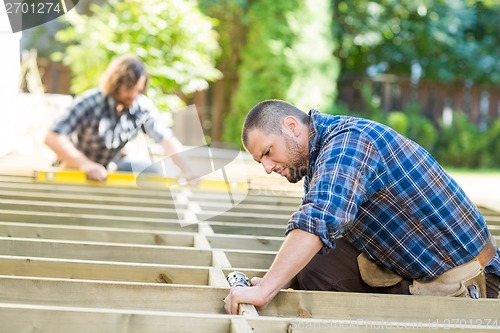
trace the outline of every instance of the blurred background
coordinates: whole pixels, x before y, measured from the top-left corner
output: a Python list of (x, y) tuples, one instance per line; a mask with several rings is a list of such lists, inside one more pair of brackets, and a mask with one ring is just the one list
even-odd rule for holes
[[(313, 107), (324, 113), (360, 116), (386, 123), (426, 148), (447, 168), (499, 169), (500, 163), (500, 127), (499, 112), (500, 88), (500, 2), (496, 0), (289, 0), (129, 0), (83, 1), (62, 17), (19, 33), (19, 82), (15, 90), (20, 92), (16, 134), (40, 132), (35, 142), (74, 95), (96, 86), (103, 70), (114, 56), (127, 53), (135, 54), (143, 60), (151, 77), (147, 93), (164, 113), (173, 119), (170, 123), (183, 143), (189, 145), (189, 119), (175, 118), (176, 111), (187, 105), (195, 104), (208, 141), (224, 141), (240, 145), (240, 129), (245, 115), (252, 106), (262, 100), (271, 98), (284, 99), (307, 111)], [(36, 127), (28, 128), (25, 124), (34, 122)]]

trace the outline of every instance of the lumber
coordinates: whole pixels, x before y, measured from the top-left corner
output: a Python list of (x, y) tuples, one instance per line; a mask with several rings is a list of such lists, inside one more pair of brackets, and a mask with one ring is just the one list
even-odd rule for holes
[(52, 240), (0, 237), (0, 253), (15, 256), (56, 258), (109, 261), (120, 262), (128, 262), (166, 264), (208, 266), (212, 265), (212, 251), (186, 247), (141, 245), (133, 244), (107, 243)]
[(174, 285), (162, 283), (144, 283), (99, 281), (29, 277), (20, 277), (0, 276), (0, 299), (4, 302), (27, 304), (54, 305), (122, 309), (129, 309), (167, 311), (190, 313), (224, 314), (223, 300), (229, 289), (204, 286), (184, 285)]
[(171, 219), (154, 217), (150, 218), (145, 217), (115, 216), (95, 214), (54, 213), (46, 212), (39, 212), (16, 210), (0, 209), (0, 220), (8, 222), (39, 223), (59, 225), (96, 226), (102, 226), (116, 228), (147, 229), (177, 231), (195, 232), (199, 229), (196, 224), (184, 225), (177, 219)]
[(64, 259), (40, 257), (24, 257), (18, 256), (0, 255), (0, 275), (6, 275), (30, 277), (70, 279), (113, 281), (150, 283), (184, 284), (195, 285), (208, 285), (210, 267), (206, 266), (195, 266), (179, 265), (118, 262), (90, 260)]
[[(172, 192), (165, 186), (124, 186), (120, 184), (80, 181), (71, 183), (34, 181), (32, 174), (1, 173), (0, 181), (0, 331), (11, 332), (168, 332), (295, 332), (371, 332), (381, 330), (397, 332), (414, 329), (425, 332), (444, 331), (500, 331), (500, 301), (490, 299), (471, 300), (457, 298), (282, 290), (265, 308), (257, 309), (252, 305), (242, 304), (236, 316), (226, 314), (222, 303), (230, 289), (225, 276), (237, 269), (250, 277), (265, 275), (284, 239), (284, 230), (289, 219), (300, 203), (300, 196), (269, 188), (258, 188), (255, 181), (250, 181), (250, 188), (237, 194), (239, 202), (235, 207), (227, 200), (227, 194), (214, 186), (195, 189), (186, 186)], [(481, 208), (492, 234), (500, 243), (500, 213)]]
[(355, 321), (345, 320), (327, 320), (315, 319), (258, 317), (254, 318), (247, 318), (215, 314), (180, 313), (176, 312), (90, 308), (82, 308), (71, 306), (54, 306), (6, 303), (0, 303), (0, 319), (3, 327), (9, 332), (18, 332), (31, 331), (35, 328), (39, 333), (66, 332), (78, 333), (141, 332), (155, 333), (174, 332), (189, 332), (240, 333), (283, 332), (304, 333), (319, 331), (328, 333), (346, 331), (357, 333), (365, 333), (377, 331), (388, 331), (397, 332), (415, 330), (422, 332), (458, 332), (471, 331), (479, 333), (492, 332), (496, 327), (484, 325), (452, 324), (432, 322), (428, 323), (408, 323), (377, 321), (366, 321), (359, 319)]
[(191, 232), (172, 231), (158, 230), (132, 229), (106, 227), (88, 226), (79, 225), (75, 226), (71, 225), (59, 225), (35, 223), (9, 222), (0, 222), (0, 237), (29, 238), (84, 241), (134, 244), (194, 247), (194, 238), (198, 234)]

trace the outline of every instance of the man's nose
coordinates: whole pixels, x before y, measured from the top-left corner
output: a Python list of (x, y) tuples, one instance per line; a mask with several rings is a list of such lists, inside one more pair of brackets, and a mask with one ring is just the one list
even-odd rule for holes
[(267, 174), (271, 174), (275, 167), (275, 164), (271, 161), (267, 159), (263, 159), (261, 162)]

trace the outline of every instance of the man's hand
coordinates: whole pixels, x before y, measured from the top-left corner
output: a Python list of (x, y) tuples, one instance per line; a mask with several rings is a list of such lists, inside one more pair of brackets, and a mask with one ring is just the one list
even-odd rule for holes
[(100, 164), (90, 161), (80, 166), (80, 170), (86, 173), (87, 177), (87, 179), (92, 180), (101, 181), (105, 181), (107, 178), (107, 170)]
[(259, 285), (262, 280), (263, 279), (255, 277), (251, 279), (252, 287), (242, 287), (240, 286), (232, 288), (228, 296), (224, 300), (224, 305), (225, 309), (228, 314), (239, 314), (239, 304), (251, 304), (257, 307), (263, 307), (269, 303), (269, 300), (267, 300), (266, 294)]
[(321, 248), (323, 244), (317, 235), (298, 229), (294, 229), (289, 233), (277, 254), (273, 263), (264, 278), (251, 278), (252, 287), (233, 287), (224, 301), (227, 314), (238, 314), (238, 308), (239, 304), (252, 304), (258, 307), (262, 307), (268, 304), (278, 293), (280, 289), (289, 287), (294, 278), (306, 265)]

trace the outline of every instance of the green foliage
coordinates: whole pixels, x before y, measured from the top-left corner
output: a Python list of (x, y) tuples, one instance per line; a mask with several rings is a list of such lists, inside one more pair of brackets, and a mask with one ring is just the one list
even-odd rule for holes
[(500, 168), (500, 119), (495, 120), (481, 136), (480, 143), (481, 141), (481, 147), (480, 166), (486, 168)]
[(200, 8), (204, 13), (212, 18), (215, 22), (214, 27), (219, 35), (219, 43), (221, 47), (221, 52), (217, 59), (217, 67), (224, 73), (232, 73), (236, 71), (240, 63), (241, 51), (245, 42), (245, 38), (248, 26), (248, 22), (247, 13), (249, 5), (249, 0), (199, 0)]
[(211, 20), (200, 12), (195, 1), (155, 0), (144, 1), (136, 0), (110, 0), (101, 5), (94, 4), (90, 6), (91, 16), (81, 15), (72, 10), (66, 16), (71, 26), (55, 35), (59, 41), (69, 44), (64, 54), (55, 54), (53, 59), (62, 59), (71, 69), (73, 76), (71, 91), (77, 94), (97, 85), (100, 76), (114, 55), (135, 54), (145, 63), (150, 77), (148, 95), (153, 98), (160, 108), (174, 108), (180, 106), (180, 100), (173, 94), (179, 91), (187, 95), (207, 87), (207, 81), (214, 80), (220, 76), (220, 72), (215, 68), (215, 58), (219, 51), (216, 34)]
[(441, 129), (439, 138), (437, 144), (436, 159), (442, 164), (457, 167), (480, 167), (479, 158), (481, 147), (480, 133), (477, 128), (469, 120), (463, 112), (454, 112), (451, 124), (441, 124)]
[(224, 136), (226, 140), (240, 145), (241, 127), (245, 116), (252, 106), (265, 99), (284, 99), (307, 111), (311, 108), (317, 108), (325, 112), (333, 106), (338, 67), (333, 56), (333, 43), (330, 29), (331, 23), (331, 11), (329, 2), (325, 0), (288, 1), (256, 0), (251, 3), (246, 16), (248, 20), (248, 32), (246, 36), (246, 43), (242, 51), (242, 62), (239, 68), (239, 88), (234, 98), (233, 109), (227, 118)]
[(477, 82), (500, 83), (500, 51), (498, 47), (500, 40), (500, 26), (497, 22), (500, 12), (500, 2), (492, 2), (488, 5), (481, 0), (460, 1), (444, 0), (381, 0), (376, 2), (367, 0), (336, 1), (336, 21), (340, 23), (338, 29), (340, 45), (338, 49), (338, 55), (342, 62), (343, 71), (351, 73), (365, 73), (369, 66), (379, 66), (378, 70), (398, 74), (410, 74), (412, 64), (420, 64), (425, 79), (447, 81), (467, 79)]

